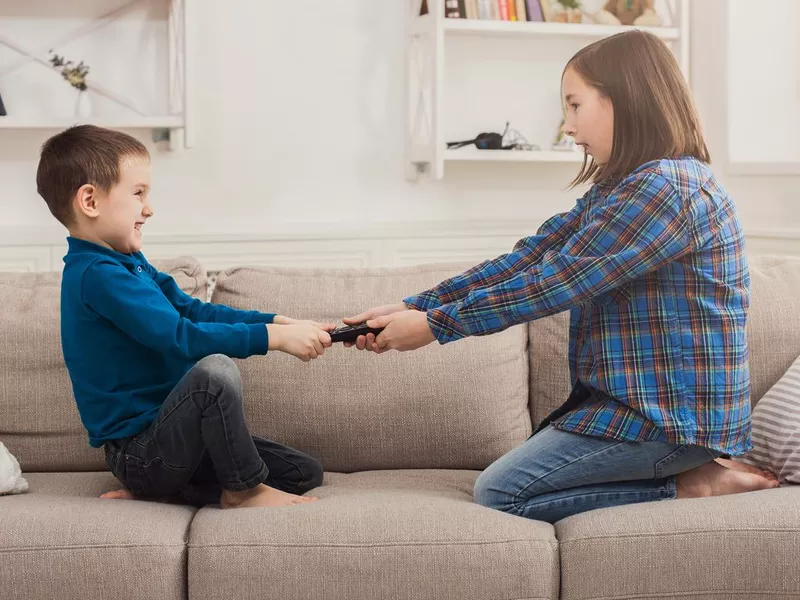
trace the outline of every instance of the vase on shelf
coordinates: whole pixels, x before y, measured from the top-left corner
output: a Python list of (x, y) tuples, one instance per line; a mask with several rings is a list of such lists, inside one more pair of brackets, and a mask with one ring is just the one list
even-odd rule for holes
[(81, 118), (86, 118), (91, 117), (91, 105), (88, 92), (84, 90), (80, 90), (78, 93), (75, 106), (75, 116)]

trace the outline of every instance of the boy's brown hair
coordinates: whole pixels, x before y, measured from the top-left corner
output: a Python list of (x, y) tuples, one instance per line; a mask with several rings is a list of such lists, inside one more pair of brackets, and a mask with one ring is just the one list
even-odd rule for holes
[(669, 157), (692, 156), (705, 163), (710, 163), (710, 155), (704, 140), (699, 118), (686, 82), (675, 58), (662, 40), (650, 33), (634, 30), (602, 39), (582, 49), (571, 58), (563, 71), (572, 68), (590, 85), (611, 101), (614, 112), (613, 141), (611, 154), (607, 164), (601, 166), (585, 158), (581, 171), (572, 182), (573, 186), (589, 181), (617, 181), (648, 161)]
[(143, 144), (129, 135), (116, 131), (91, 125), (78, 125), (70, 128), (48, 139), (43, 145), (36, 177), (38, 193), (43, 197), (51, 213), (66, 227), (73, 222), (72, 200), (82, 185), (90, 184), (107, 193), (119, 181), (121, 161), (132, 156), (149, 158), (149, 153)]

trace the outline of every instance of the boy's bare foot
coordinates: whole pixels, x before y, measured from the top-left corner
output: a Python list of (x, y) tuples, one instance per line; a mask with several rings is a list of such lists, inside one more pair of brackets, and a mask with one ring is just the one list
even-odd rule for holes
[(240, 492), (235, 492), (224, 489), (221, 497), (220, 504), (223, 509), (229, 508), (250, 507), (273, 507), (306, 504), (318, 500), (318, 498), (314, 497), (299, 496), (281, 491), (263, 484), (260, 484), (252, 489)]
[(124, 488), (117, 490), (113, 490), (100, 495), (100, 498), (105, 499), (136, 499), (134, 495), (128, 490)]
[(677, 498), (693, 498), (725, 495), (744, 492), (775, 488), (779, 485), (777, 481), (768, 479), (761, 474), (752, 473), (725, 467), (713, 461), (677, 475), (676, 479), (677, 493)]
[(765, 469), (761, 469), (755, 466), (729, 459), (718, 458), (714, 460), (724, 467), (744, 472), (752, 473), (758, 475), (762, 475), (768, 479), (777, 481), (778, 479), (776, 475), (770, 471)]

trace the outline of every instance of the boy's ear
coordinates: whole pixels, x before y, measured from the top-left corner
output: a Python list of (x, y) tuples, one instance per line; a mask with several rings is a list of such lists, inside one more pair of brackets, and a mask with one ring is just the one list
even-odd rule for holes
[(77, 191), (75, 200), (77, 211), (89, 218), (96, 218), (99, 214), (98, 191), (96, 187), (90, 184), (85, 184)]

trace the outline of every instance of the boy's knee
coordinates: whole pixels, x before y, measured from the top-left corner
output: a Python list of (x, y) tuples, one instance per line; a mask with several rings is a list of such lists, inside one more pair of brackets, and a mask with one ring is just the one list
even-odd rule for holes
[(195, 365), (194, 369), (196, 376), (202, 377), (208, 384), (210, 392), (215, 388), (220, 389), (241, 389), (241, 376), (238, 368), (234, 361), (229, 357), (221, 354), (213, 354), (202, 359)]

